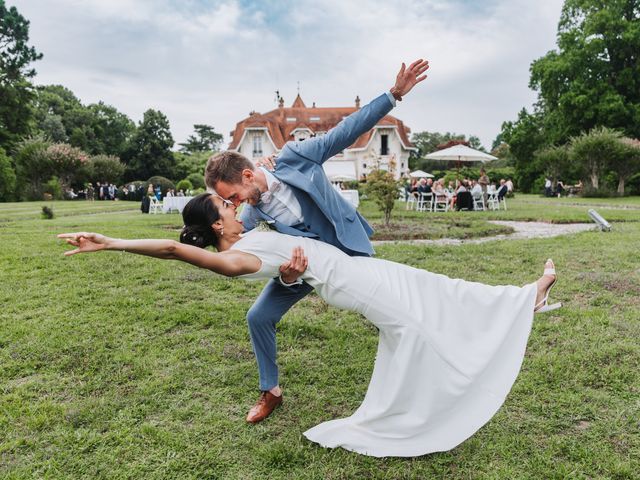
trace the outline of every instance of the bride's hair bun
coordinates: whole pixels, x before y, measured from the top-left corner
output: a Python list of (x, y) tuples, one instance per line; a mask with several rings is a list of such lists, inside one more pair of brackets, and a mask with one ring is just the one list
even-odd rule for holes
[(184, 225), (183, 229), (180, 235), (180, 242), (202, 248), (210, 246), (217, 246), (218, 239), (211, 226), (214, 223), (220, 219), (218, 210), (210, 198), (211, 194), (207, 193), (203, 193), (190, 200), (186, 205), (182, 213), (183, 217)]
[(186, 225), (183, 229), (180, 235), (180, 242), (186, 244), (192, 245), (201, 248), (205, 248), (216, 244), (216, 238), (211, 228), (204, 225)]

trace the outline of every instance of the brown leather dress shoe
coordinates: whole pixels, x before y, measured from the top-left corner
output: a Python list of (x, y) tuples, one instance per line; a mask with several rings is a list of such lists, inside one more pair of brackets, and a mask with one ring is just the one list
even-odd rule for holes
[(281, 405), (283, 400), (282, 395), (276, 396), (267, 391), (262, 391), (258, 401), (250, 410), (245, 420), (250, 423), (257, 423), (263, 420), (269, 416), (277, 406)]

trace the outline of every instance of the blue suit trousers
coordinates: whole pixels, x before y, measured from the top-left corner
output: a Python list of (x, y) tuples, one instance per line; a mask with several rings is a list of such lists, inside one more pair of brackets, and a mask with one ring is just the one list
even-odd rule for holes
[(247, 314), (247, 319), (251, 340), (259, 371), (260, 390), (266, 391), (278, 385), (278, 367), (276, 361), (276, 325), (287, 311), (297, 302), (314, 289), (307, 283), (291, 287), (285, 287), (277, 281), (272, 279), (267, 284)]

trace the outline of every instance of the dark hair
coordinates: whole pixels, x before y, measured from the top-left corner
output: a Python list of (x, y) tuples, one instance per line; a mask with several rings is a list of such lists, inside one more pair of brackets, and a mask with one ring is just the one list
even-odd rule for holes
[(209, 158), (205, 170), (205, 182), (207, 187), (215, 189), (215, 185), (220, 181), (231, 184), (237, 184), (242, 182), (242, 171), (246, 169), (255, 170), (254, 164), (244, 156), (236, 152), (230, 151), (225, 151), (216, 154)]
[(184, 225), (183, 229), (180, 235), (180, 242), (201, 248), (205, 248), (211, 245), (216, 247), (218, 240), (211, 226), (214, 223), (220, 218), (219, 212), (216, 206), (211, 202), (211, 193), (203, 193), (196, 196), (187, 203), (182, 213)]

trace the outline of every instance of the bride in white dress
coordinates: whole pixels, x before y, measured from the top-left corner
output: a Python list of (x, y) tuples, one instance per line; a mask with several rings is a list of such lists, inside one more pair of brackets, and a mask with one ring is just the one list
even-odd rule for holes
[[(119, 250), (166, 259), (179, 259), (224, 275), (253, 279), (270, 279), (282, 274), (301, 276), (330, 305), (360, 312), (380, 330), (379, 344), (371, 381), (362, 404), (350, 417), (325, 422), (303, 433), (307, 438), (325, 447), (340, 447), (366, 455), (408, 457), (452, 449), (465, 440), (491, 419), (505, 400), (520, 369), (535, 312), (559, 307), (547, 304), (548, 293), (556, 278), (552, 263), (548, 262), (543, 276), (536, 282), (523, 286), (492, 286), (451, 278), (394, 262), (367, 257), (350, 257), (333, 246), (309, 238), (284, 235), (273, 231), (255, 231), (242, 235), (242, 224), (235, 219), (235, 208), (212, 194), (210, 199), (215, 211), (204, 224), (185, 227), (180, 240), (197, 246), (166, 240), (121, 240), (84, 232), (58, 235), (76, 248), (65, 255), (103, 250)], [(198, 248), (214, 244), (220, 253)]]

